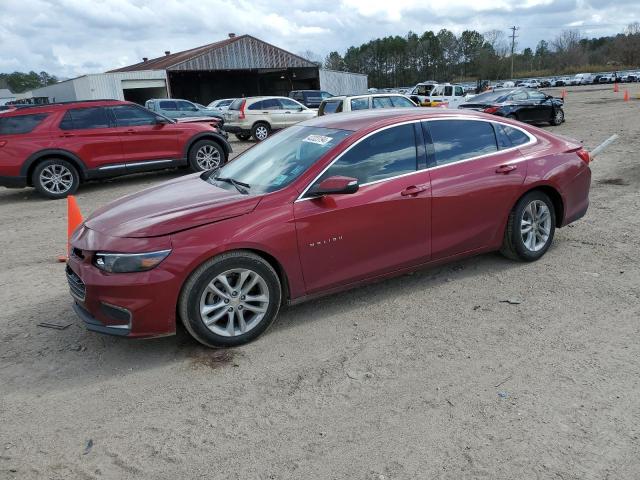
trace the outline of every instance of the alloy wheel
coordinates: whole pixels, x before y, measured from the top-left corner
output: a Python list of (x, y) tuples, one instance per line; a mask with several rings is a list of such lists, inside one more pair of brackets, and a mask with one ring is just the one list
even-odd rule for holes
[(245, 334), (257, 326), (263, 319), (269, 306), (269, 292), (266, 281), (255, 271), (242, 268), (236, 268), (224, 272), (218, 275), (207, 285), (200, 298), (200, 316), (205, 326), (214, 333), (221, 336), (232, 337)]
[(520, 230), (523, 243), (526, 248), (532, 252), (537, 252), (544, 248), (549, 240), (551, 231), (551, 214), (548, 206), (543, 202), (539, 200), (534, 200), (524, 209), (521, 221), (521, 226)]
[(563, 122), (564, 118), (564, 115), (562, 110), (557, 110), (555, 114), (555, 123), (559, 125)]
[(41, 186), (49, 193), (57, 195), (66, 193), (68, 191), (72, 188), (74, 181), (73, 173), (64, 165), (56, 164), (52, 164), (44, 168), (40, 174), (39, 178)]
[(198, 167), (204, 170), (209, 170), (214, 169), (219, 167), (221, 162), (221, 156), (219, 150), (211, 145), (204, 145), (196, 152), (196, 160)]
[(267, 138), (268, 136), (268, 131), (266, 127), (262, 126), (258, 126), (255, 131), (256, 138), (261, 141)]

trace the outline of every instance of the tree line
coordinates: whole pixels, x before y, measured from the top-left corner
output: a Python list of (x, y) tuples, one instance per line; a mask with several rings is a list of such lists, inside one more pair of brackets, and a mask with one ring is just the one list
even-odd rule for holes
[(23, 72), (4, 73), (0, 73), (0, 89), (8, 89), (15, 93), (20, 93), (53, 84), (58, 82), (58, 78), (43, 71), (39, 73), (31, 71), (27, 73)]
[[(375, 39), (361, 45), (349, 47), (343, 55), (336, 51), (329, 53), (324, 62), (324, 68), (367, 74), (371, 85), (378, 87), (410, 86), (425, 80), (448, 81), (460, 81), (476, 79), (496, 80), (509, 78), (511, 74), (511, 49), (510, 38), (498, 29), (482, 33), (472, 30), (465, 30), (458, 36), (445, 28), (438, 32), (426, 31), (420, 35), (412, 31), (405, 36), (391, 36)], [(513, 55), (514, 78), (567, 74), (640, 67), (640, 22), (627, 25), (624, 31), (614, 36), (595, 38), (582, 38), (578, 30), (563, 30), (553, 41), (541, 40), (534, 49), (527, 48)]]

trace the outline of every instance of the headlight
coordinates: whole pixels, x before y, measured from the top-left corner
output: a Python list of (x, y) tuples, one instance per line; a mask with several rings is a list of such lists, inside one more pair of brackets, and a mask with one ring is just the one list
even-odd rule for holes
[(135, 254), (115, 253), (105, 253), (99, 252), (95, 254), (93, 262), (96, 267), (104, 271), (111, 273), (121, 273), (140, 272), (150, 270), (154, 268), (164, 260), (172, 250), (164, 250), (162, 251)]

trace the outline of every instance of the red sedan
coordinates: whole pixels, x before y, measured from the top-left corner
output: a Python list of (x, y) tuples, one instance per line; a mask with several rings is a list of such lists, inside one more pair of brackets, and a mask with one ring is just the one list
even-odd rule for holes
[(197, 340), (208, 346), (233, 346), (248, 342), (263, 333), (275, 319), (282, 304), (291, 304), (382, 278), (484, 252), (499, 250), (513, 260), (536, 261), (548, 250), (556, 230), (586, 215), (590, 182), (589, 154), (580, 144), (524, 124), (480, 113), (430, 109), (392, 110), (323, 116), (284, 130), (220, 168), (167, 182), (121, 199), (95, 213), (74, 233), (67, 273), (76, 312), (91, 330), (130, 337), (143, 337), (174, 334), (178, 317)]

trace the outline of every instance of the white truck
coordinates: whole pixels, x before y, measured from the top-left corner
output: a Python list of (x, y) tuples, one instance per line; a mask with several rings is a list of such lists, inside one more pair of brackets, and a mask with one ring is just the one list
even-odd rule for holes
[(579, 73), (574, 76), (571, 80), (571, 85), (581, 85), (592, 84), (593, 82), (594, 75), (590, 73)]
[(436, 106), (439, 104), (445, 104), (450, 108), (457, 108), (460, 104), (465, 102), (464, 88), (460, 85), (454, 85), (447, 83), (437, 85), (433, 88), (428, 96), (426, 101), (431, 103), (432, 106)]

